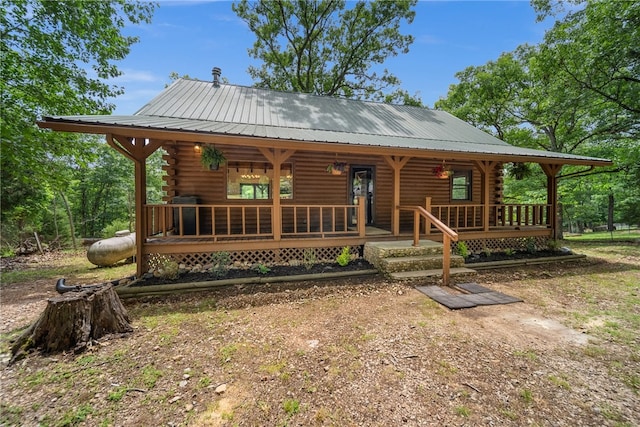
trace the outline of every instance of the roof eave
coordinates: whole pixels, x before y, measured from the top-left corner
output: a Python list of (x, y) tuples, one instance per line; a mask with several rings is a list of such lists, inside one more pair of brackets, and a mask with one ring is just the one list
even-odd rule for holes
[(608, 166), (613, 164), (612, 160), (593, 158), (563, 158), (555, 156), (550, 152), (542, 156), (511, 154), (484, 153), (480, 152), (415, 148), (387, 147), (383, 146), (321, 141), (302, 141), (291, 139), (235, 135), (220, 133), (162, 129), (148, 127), (128, 126), (100, 123), (83, 123), (63, 118), (44, 117), (37, 123), (39, 127), (56, 131), (111, 135), (120, 135), (133, 138), (143, 138), (174, 141), (213, 142), (222, 144), (226, 142), (231, 145), (238, 145), (269, 148), (280, 147), (303, 149), (309, 151), (329, 151), (339, 153), (363, 153), (383, 155), (397, 155), (419, 157), (425, 157), (425, 152), (429, 152), (429, 157), (436, 157), (453, 158), (461, 160), (483, 160), (488, 159), (504, 162), (527, 162), (545, 164), (557, 164), (595, 166)]

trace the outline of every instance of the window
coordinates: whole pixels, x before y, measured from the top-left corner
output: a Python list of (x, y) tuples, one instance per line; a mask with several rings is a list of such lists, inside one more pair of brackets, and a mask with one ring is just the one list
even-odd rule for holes
[(471, 180), (472, 172), (469, 170), (465, 171), (454, 171), (452, 178), (451, 197), (452, 200), (472, 200), (472, 196), (471, 189), (472, 191)]
[[(268, 199), (272, 198), (273, 167), (268, 163), (248, 162), (233, 162), (228, 164), (227, 185), (227, 199)], [(289, 199), (293, 198), (293, 173), (291, 164), (283, 164), (281, 168), (280, 185), (280, 199)]]

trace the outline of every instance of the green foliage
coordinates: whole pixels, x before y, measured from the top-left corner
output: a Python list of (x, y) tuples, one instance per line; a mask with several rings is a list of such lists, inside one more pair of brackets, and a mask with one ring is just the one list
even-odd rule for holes
[(511, 248), (506, 248), (504, 251), (504, 253), (508, 256), (513, 256), (515, 254), (515, 250)]
[(234, 11), (257, 37), (249, 52), (250, 56), (263, 62), (260, 67), (250, 66), (248, 71), (258, 86), (278, 90), (309, 93), (360, 99), (372, 99), (420, 104), (420, 101), (400, 89), (388, 94), (388, 89), (399, 86), (399, 80), (385, 69), (381, 75), (371, 70), (375, 66), (382, 64), (390, 57), (407, 52), (414, 39), (411, 35), (402, 35), (399, 28), (403, 22), (411, 23), (416, 13), (412, 9), (417, 0), (356, 2), (348, 5), (346, 1), (293, 2), (289, 1), (276, 2), (243, 0), (232, 5)]
[(304, 256), (303, 263), (303, 264), (307, 270), (310, 270), (317, 262), (317, 258), (316, 254), (315, 249), (311, 248), (308, 248), (304, 250), (303, 258)]
[[(562, 202), (565, 224), (581, 229), (586, 224), (606, 224), (608, 196), (615, 198), (615, 221), (633, 224), (640, 222), (640, 166), (639, 122), (640, 118), (640, 66), (633, 48), (640, 43), (640, 2), (588, 2), (570, 0), (581, 6), (561, 17), (545, 35), (544, 41), (536, 46), (524, 45), (480, 66), (472, 66), (456, 74), (459, 83), (451, 86), (446, 98), (437, 102), (435, 107), (446, 110), (512, 144), (524, 147), (614, 160), (614, 166), (559, 181), (559, 195)], [(505, 201), (515, 203), (545, 203), (546, 176), (537, 170), (519, 164), (506, 166)], [(534, 7), (541, 17), (557, 14), (561, 11), (556, 0), (534, 0)], [(586, 170), (584, 166), (565, 166), (560, 175), (565, 176)]]
[(264, 275), (268, 274), (271, 270), (270, 268), (263, 264), (256, 264), (253, 269), (257, 272), (262, 275)]
[(298, 400), (294, 399), (286, 399), (283, 403), (283, 408), (286, 414), (290, 416), (294, 415), (300, 411), (300, 403)]
[(558, 240), (552, 239), (547, 242), (547, 246), (549, 250), (554, 251), (554, 252), (559, 250), (561, 246), (561, 242)]
[(64, 427), (68, 427), (80, 425), (84, 421), (85, 421), (88, 415), (92, 414), (94, 410), (91, 406), (87, 404), (83, 404), (78, 407), (73, 408), (66, 411), (63, 415), (62, 419), (57, 422), (55, 426)]
[(176, 279), (179, 275), (179, 267), (178, 263), (170, 258), (166, 257), (162, 257), (159, 261), (158, 265), (155, 270), (154, 275), (166, 279)]
[(132, 228), (132, 224), (125, 220), (120, 219), (116, 219), (102, 230), (101, 235), (102, 238), (107, 238), (114, 237), (116, 232), (124, 230), (135, 231)]
[(336, 262), (342, 267), (344, 267), (348, 265), (351, 260), (350, 246), (345, 246), (342, 251), (340, 255), (337, 257)]
[(456, 243), (456, 250), (457, 254), (465, 258), (469, 256), (471, 254), (470, 253), (466, 244), (464, 241), (460, 241)]
[(209, 269), (217, 278), (226, 277), (231, 263), (230, 255), (229, 252), (222, 251), (218, 252), (211, 253), (211, 261), (212, 267)]
[(226, 158), (222, 152), (214, 146), (210, 144), (205, 144), (202, 148), (201, 159), (201, 163), (204, 167), (208, 169), (215, 166), (215, 168), (222, 165), (226, 162)]
[(18, 229), (39, 230), (45, 221), (56, 193), (66, 192), (73, 181), (73, 174), (96, 159), (93, 140), (84, 136), (50, 132), (38, 128), (35, 121), (44, 115), (105, 114), (114, 109), (108, 100), (122, 93), (122, 89), (105, 82), (121, 74), (114, 62), (124, 58), (138, 38), (122, 34), (126, 25), (149, 22), (155, 7), (153, 3), (130, 0), (119, 0), (90, 2), (77, 0), (64, 1), (13, 0), (0, 7), (0, 53), (2, 60), (0, 71), (0, 92), (2, 96), (2, 108), (0, 112), (0, 139), (2, 143), (2, 155), (0, 159), (2, 210), (0, 219), (4, 229), (6, 224), (15, 224)]

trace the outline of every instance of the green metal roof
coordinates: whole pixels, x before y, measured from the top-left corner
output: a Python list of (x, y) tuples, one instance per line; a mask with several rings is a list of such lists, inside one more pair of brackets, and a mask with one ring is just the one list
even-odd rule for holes
[(352, 100), (306, 94), (281, 92), (242, 86), (228, 85), (180, 78), (131, 116), (69, 116), (44, 118), (44, 126), (49, 122), (59, 122), (178, 131), (183, 131), (312, 142), (320, 142), (393, 148), (402, 148), (488, 155), (513, 156), (586, 163), (601, 163), (609, 160), (514, 147), (445, 112), (423, 108)]

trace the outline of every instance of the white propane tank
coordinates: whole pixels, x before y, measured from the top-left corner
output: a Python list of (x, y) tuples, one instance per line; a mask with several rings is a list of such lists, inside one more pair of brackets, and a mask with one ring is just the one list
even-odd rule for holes
[(117, 231), (116, 236), (98, 241), (92, 244), (87, 251), (87, 257), (90, 262), (97, 266), (108, 266), (116, 264), (119, 261), (135, 256), (136, 252), (136, 235), (127, 230)]

